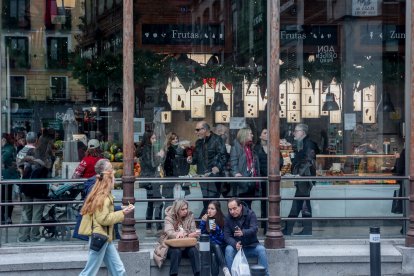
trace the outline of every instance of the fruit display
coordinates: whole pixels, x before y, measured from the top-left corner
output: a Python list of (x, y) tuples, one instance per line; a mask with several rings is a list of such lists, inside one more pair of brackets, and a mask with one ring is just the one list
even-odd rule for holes
[(123, 160), (122, 146), (118, 143), (114, 142), (115, 143), (107, 142), (101, 142), (101, 143), (100, 147), (103, 152), (103, 155), (104, 157), (112, 162), (122, 162)]

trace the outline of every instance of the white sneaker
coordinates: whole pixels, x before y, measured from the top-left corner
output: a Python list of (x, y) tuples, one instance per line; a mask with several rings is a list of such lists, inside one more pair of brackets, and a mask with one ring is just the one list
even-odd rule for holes
[(231, 276), (231, 274), (228, 268), (226, 267), (224, 267), (223, 270), (224, 276)]

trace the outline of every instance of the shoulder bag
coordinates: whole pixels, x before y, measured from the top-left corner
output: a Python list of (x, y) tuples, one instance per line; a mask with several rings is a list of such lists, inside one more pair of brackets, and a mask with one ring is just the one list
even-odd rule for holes
[[(95, 251), (98, 252), (102, 249), (103, 245), (108, 241), (109, 231), (109, 226), (107, 226), (107, 235), (103, 235), (98, 233), (92, 233), (90, 243), (90, 249)], [(93, 217), (92, 219), (92, 225), (93, 223)]]

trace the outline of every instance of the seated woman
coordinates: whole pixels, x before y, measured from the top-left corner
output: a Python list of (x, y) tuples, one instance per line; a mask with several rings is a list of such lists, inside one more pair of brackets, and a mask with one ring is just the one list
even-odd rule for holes
[[(199, 233), (196, 232), (196, 227), (193, 213), (188, 210), (188, 202), (184, 200), (181, 199), (174, 201), (173, 205), (168, 207), (165, 211), (165, 221), (164, 230), (166, 239), (174, 239), (190, 237), (195, 238), (199, 237)], [(169, 247), (167, 255), (171, 262), (169, 275), (178, 275), (178, 270), (182, 257), (188, 257), (191, 263), (193, 274), (197, 276), (200, 274), (200, 262), (198, 249), (195, 246), (182, 248)]]
[(215, 257), (212, 261), (211, 274), (215, 276), (215, 275), (219, 275), (219, 267), (221, 267), (225, 276), (231, 276), (229, 269), (226, 264), (223, 252), (225, 250), (226, 244), (224, 240), (224, 216), (221, 210), (220, 203), (217, 201), (211, 201), (208, 206), (207, 212), (202, 218), (200, 224), (201, 234), (208, 234), (210, 238), (210, 252), (214, 253)]

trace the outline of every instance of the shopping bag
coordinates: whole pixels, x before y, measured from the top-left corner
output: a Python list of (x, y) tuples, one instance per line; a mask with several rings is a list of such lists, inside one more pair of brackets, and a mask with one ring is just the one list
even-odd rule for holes
[(250, 270), (248, 262), (246, 257), (242, 249), (240, 249), (237, 253), (233, 261), (231, 269), (231, 275), (234, 276), (250, 276)]

